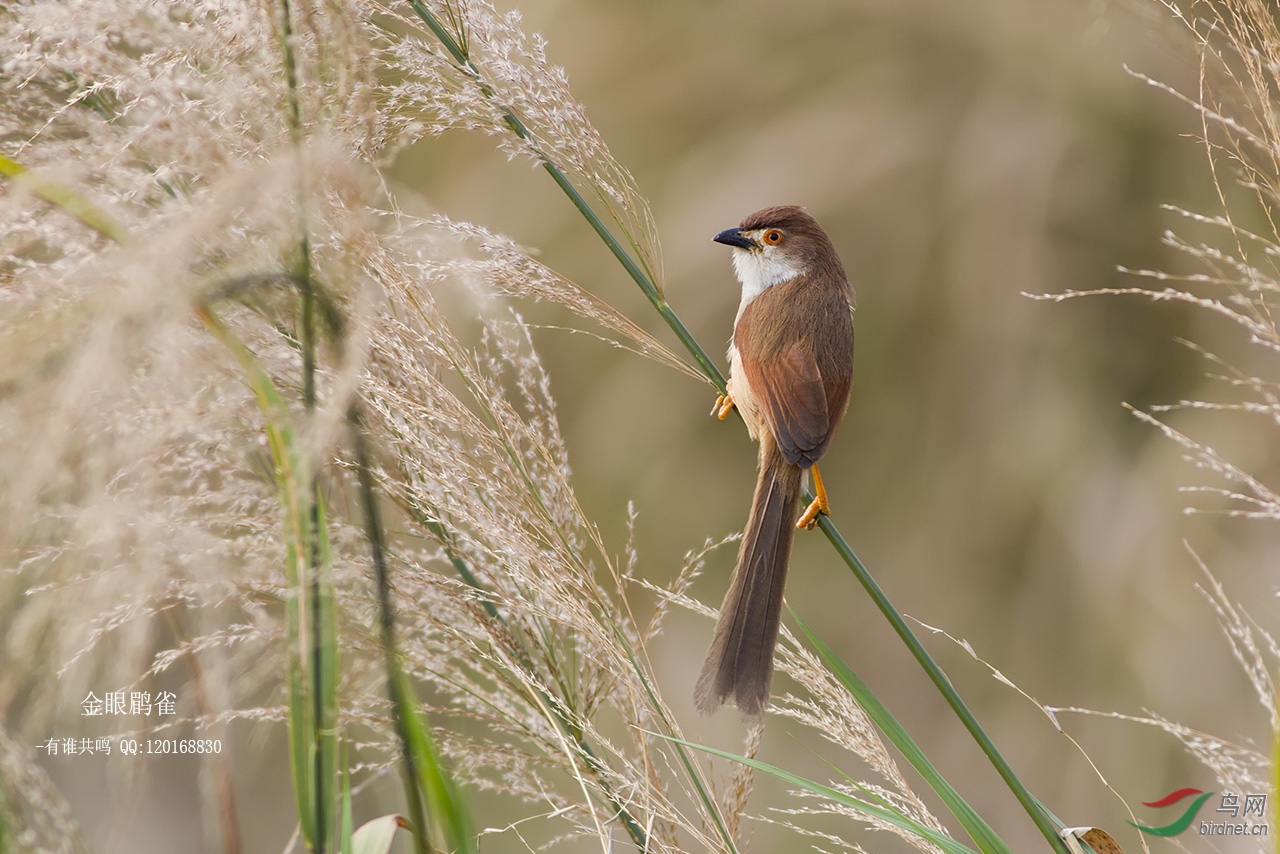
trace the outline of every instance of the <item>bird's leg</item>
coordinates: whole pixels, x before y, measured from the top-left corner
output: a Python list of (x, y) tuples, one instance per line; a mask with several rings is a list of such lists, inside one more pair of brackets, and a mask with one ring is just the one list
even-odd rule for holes
[(728, 393), (719, 394), (710, 414), (717, 416), (719, 420), (725, 420), (728, 416), (735, 406), (732, 396)]
[(816, 464), (811, 467), (813, 478), (815, 497), (797, 523), (795, 527), (811, 530), (817, 525), (819, 515), (829, 515), (829, 504), (825, 488)]

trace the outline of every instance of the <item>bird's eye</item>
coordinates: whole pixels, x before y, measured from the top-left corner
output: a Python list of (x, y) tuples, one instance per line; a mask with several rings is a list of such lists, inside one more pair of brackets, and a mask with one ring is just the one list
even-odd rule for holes
[(783, 237), (782, 232), (776, 229), (770, 229), (764, 233), (763, 238), (764, 242), (771, 245), (777, 245), (782, 241)]

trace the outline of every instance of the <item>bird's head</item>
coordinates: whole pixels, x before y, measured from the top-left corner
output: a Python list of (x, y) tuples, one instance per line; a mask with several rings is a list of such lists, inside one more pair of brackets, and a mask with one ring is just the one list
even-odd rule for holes
[(714, 241), (732, 247), (735, 272), (743, 287), (743, 301), (748, 302), (766, 288), (789, 281), (800, 275), (816, 272), (815, 267), (839, 262), (831, 242), (814, 218), (798, 206), (775, 206), (758, 211), (745, 218), (740, 226), (721, 231), (713, 237)]

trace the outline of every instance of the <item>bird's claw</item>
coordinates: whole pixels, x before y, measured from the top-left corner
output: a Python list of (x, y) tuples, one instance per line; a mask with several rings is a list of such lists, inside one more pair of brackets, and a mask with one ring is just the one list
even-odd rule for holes
[(821, 515), (829, 515), (829, 506), (826, 501), (815, 498), (797, 522), (796, 525), (797, 529), (813, 530), (818, 525), (818, 517)]
[(796, 524), (797, 529), (801, 528), (812, 531), (817, 525), (819, 515), (829, 515), (830, 508), (824, 484), (816, 463), (810, 470), (813, 480), (815, 497)]

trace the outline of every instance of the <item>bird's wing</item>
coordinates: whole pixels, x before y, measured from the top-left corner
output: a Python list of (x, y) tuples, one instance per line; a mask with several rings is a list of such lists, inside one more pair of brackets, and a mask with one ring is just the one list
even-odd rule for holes
[(815, 462), (829, 438), (831, 426), (826, 392), (821, 373), (811, 348), (805, 341), (798, 341), (773, 359), (758, 361), (743, 359), (743, 365), (755, 399), (787, 461), (792, 464), (806, 466)]

